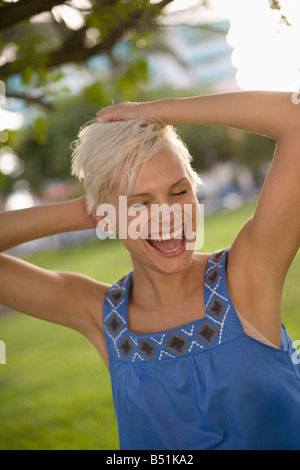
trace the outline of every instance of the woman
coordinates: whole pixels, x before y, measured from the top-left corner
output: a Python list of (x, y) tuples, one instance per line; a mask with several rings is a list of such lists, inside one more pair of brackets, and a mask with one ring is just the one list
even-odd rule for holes
[[(3, 254), (0, 258), (0, 302), (22, 312), (71, 327), (81, 332), (92, 341), (110, 369), (121, 449), (300, 449), (300, 373), (291, 341), (281, 322), (281, 297), (286, 275), (299, 246), (300, 230), (299, 206), (300, 146), (300, 113), (290, 93), (238, 92), (181, 99), (170, 99), (149, 103), (125, 103), (99, 111), (97, 124), (93, 123), (82, 131), (73, 158), (73, 172), (84, 179), (87, 196), (87, 210), (84, 199), (14, 212), (1, 214), (0, 247), (2, 251), (23, 242), (55, 233), (93, 227), (93, 214), (102, 230), (120, 232), (126, 214), (126, 234), (122, 241), (132, 257), (133, 271), (111, 286), (74, 273), (49, 272)], [(206, 254), (187, 249), (186, 225), (195, 226), (197, 207), (195, 185), (198, 181), (190, 166), (190, 156), (171, 128), (162, 124), (199, 124), (229, 126), (272, 137), (277, 140), (277, 147), (254, 214), (237, 235), (230, 248)], [(151, 210), (154, 204), (180, 207), (183, 214), (185, 205), (191, 207), (189, 222), (178, 226), (173, 213), (169, 213), (170, 231), (166, 233), (162, 215), (156, 233), (150, 230)], [(143, 214), (143, 237), (129, 237), (129, 224), (135, 221), (137, 206)], [(112, 221), (107, 211), (96, 210), (102, 203), (110, 203), (118, 216)], [(125, 195), (127, 206), (121, 210), (119, 197)]]

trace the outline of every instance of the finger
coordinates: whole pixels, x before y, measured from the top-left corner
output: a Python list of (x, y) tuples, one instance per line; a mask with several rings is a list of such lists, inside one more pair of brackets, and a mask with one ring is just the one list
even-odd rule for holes
[(96, 114), (98, 121), (110, 121), (112, 117), (112, 116), (111, 112), (106, 109), (102, 110), (99, 110)]
[(108, 115), (101, 115), (97, 116), (97, 118), (98, 122), (113, 122), (115, 120), (112, 116)]
[(137, 111), (136, 107), (137, 103), (132, 103), (124, 101), (116, 105), (107, 107), (97, 112), (97, 117), (100, 122), (110, 122), (122, 120), (126, 120), (138, 118), (136, 117)]

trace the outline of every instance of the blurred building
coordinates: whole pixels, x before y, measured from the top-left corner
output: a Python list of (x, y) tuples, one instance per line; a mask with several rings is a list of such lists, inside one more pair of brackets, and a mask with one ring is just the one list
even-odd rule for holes
[[(166, 25), (157, 33), (158, 37), (153, 41), (153, 45), (148, 49), (146, 40), (137, 40), (137, 47), (146, 51), (151, 77), (151, 86), (169, 85), (173, 88), (180, 89), (194, 88), (198, 85), (203, 89), (208, 89), (213, 91), (236, 90), (237, 86), (235, 78), (237, 70), (232, 64), (231, 57), (233, 50), (229, 45), (226, 39), (230, 25), (229, 21), (196, 25)], [(106, 57), (101, 55), (89, 59), (89, 67), (104, 76), (111, 65)], [(117, 43), (112, 52), (116, 60), (125, 61), (130, 53), (126, 41)], [(77, 76), (76, 84), (80, 83), (79, 77)]]
[(215, 164), (209, 171), (201, 173), (201, 177), (203, 184), (199, 188), (197, 194), (199, 201), (205, 205), (205, 214), (208, 215), (220, 210), (233, 210), (239, 208), (247, 201), (255, 199), (259, 196), (260, 189), (255, 182), (251, 171), (246, 166), (229, 161)]
[(199, 85), (213, 91), (228, 91), (237, 89), (235, 77), (237, 70), (232, 64), (231, 57), (233, 50), (228, 44), (226, 38), (230, 25), (229, 21), (225, 21), (220, 23), (216, 23), (198, 26), (172, 26), (166, 27), (165, 34), (165, 40), (173, 54), (159, 53), (151, 54), (149, 60), (154, 83), (160, 84), (164, 82), (175, 88), (191, 88)]

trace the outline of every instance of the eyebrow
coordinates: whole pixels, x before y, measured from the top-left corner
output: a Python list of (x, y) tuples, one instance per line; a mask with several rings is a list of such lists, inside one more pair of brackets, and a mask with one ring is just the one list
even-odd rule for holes
[[(187, 177), (183, 177), (181, 178), (170, 186), (169, 189), (171, 189), (177, 186), (181, 183), (187, 181), (189, 181)], [(139, 197), (144, 196), (148, 196), (152, 194), (150, 193), (144, 192), (146, 193), (138, 193), (134, 194), (132, 193), (126, 196), (129, 198)]]

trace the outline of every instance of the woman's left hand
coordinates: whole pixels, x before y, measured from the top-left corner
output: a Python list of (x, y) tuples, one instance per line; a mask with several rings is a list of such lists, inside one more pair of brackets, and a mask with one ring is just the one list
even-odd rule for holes
[(138, 120), (142, 120), (148, 122), (155, 122), (160, 120), (159, 116), (156, 115), (154, 106), (152, 102), (139, 103), (133, 102), (120, 102), (122, 103), (113, 106), (107, 107), (102, 109), (97, 112), (97, 118), (99, 122), (112, 122), (117, 121)]

